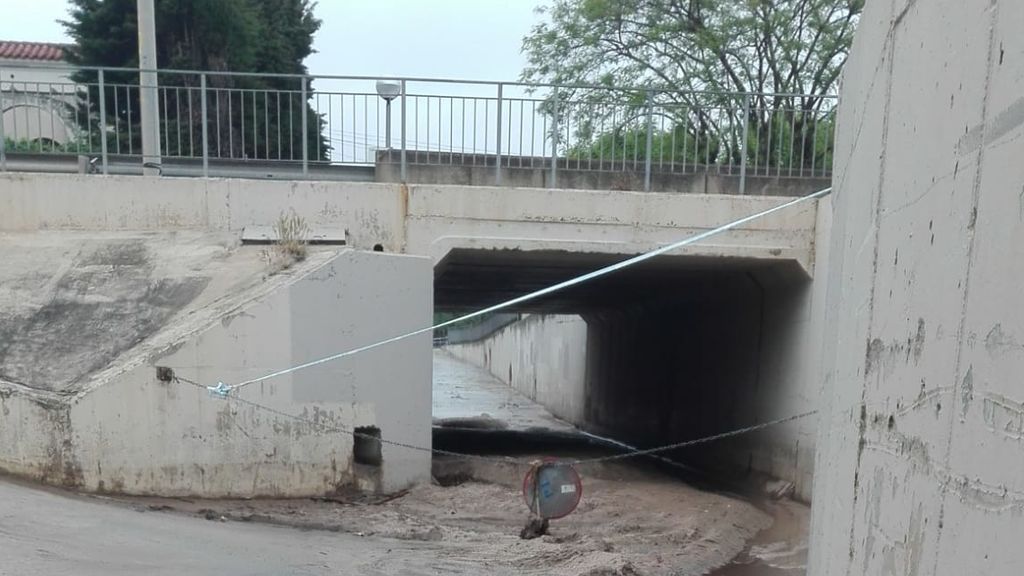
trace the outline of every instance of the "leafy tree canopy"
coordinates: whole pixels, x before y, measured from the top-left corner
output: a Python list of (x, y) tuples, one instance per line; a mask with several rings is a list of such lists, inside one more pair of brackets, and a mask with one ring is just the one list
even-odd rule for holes
[[(564, 114), (576, 114), (576, 118), (561, 119), (578, 138), (567, 154), (583, 158), (606, 157), (617, 150), (619, 158), (643, 157), (647, 147), (634, 151), (632, 142), (645, 142), (646, 106), (654, 105), (653, 156), (691, 163), (738, 163), (743, 156), (762, 169), (797, 166), (807, 168), (830, 165), (833, 95), (837, 92), (839, 80), (863, 6), (864, 0), (555, 0), (538, 11), (542, 19), (525, 39), (523, 49), (529, 62), (522, 74), (524, 81), (565, 85), (652, 89), (650, 102), (644, 90), (559, 89)], [(612, 128), (603, 128), (611, 110)]]
[(554, 0), (550, 6), (539, 9), (544, 21), (536, 26), (523, 42), (528, 64), (522, 75), (528, 81), (572, 84), (581, 83), (615, 86), (655, 86), (680, 94), (695, 91), (782, 93), (816, 96), (835, 93), (864, 0)]

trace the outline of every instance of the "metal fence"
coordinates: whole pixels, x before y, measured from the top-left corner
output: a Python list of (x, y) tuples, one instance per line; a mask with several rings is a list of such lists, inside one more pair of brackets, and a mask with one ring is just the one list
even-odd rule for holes
[[(543, 171), (547, 185), (556, 186), (560, 171), (642, 174), (645, 189), (653, 177), (714, 172), (745, 177), (751, 175), (802, 178), (829, 178), (832, 161), (835, 98), (826, 96), (692, 92), (589, 86), (560, 86), (402, 78), (389, 79), (378, 89), (376, 78), (356, 77), (247, 74), (164, 70), (157, 73), (161, 161), (195, 163), (208, 176), (211, 162), (247, 165), (285, 165), (304, 175), (314, 166), (361, 166), (396, 165), (404, 182), (411, 166), (460, 166), (492, 173), (497, 185), (511, 169)], [(139, 70), (104, 68), (3, 67), (0, 74), (0, 168), (8, 169), (8, 158), (71, 155), (88, 157), (95, 170), (106, 173), (112, 160), (142, 162)]]
[(444, 328), (434, 331), (434, 338), (435, 346), (440, 347), (455, 344), (460, 344), (474, 342), (484, 339), (505, 327), (523, 318), (523, 314), (515, 313), (495, 313), (485, 316), (477, 321), (464, 325)]

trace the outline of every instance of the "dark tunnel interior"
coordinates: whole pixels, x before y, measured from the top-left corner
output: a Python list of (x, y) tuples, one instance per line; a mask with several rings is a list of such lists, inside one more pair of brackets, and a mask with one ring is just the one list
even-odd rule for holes
[[(802, 326), (806, 319), (810, 279), (796, 262), (665, 255), (515, 307), (514, 312), (580, 315), (587, 325), (585, 405), (585, 429), (640, 446), (656, 446), (719, 433), (757, 422), (781, 396), (788, 393)], [(455, 250), (435, 267), (435, 310), (465, 312), (489, 306), (552, 285), (625, 259), (620, 255), (549, 252)], [(764, 439), (749, 438), (682, 450), (668, 457), (709, 468), (738, 470), (769, 467), (779, 451), (797, 451), (793, 446), (765, 446)], [(795, 452), (784, 457), (801, 458)]]

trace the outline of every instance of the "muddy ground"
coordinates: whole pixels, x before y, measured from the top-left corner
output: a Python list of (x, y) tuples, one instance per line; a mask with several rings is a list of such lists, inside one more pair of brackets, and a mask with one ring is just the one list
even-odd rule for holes
[(806, 507), (789, 501), (755, 502), (733, 495), (697, 489), (633, 461), (583, 466), (584, 492), (579, 508), (569, 517), (551, 522), (549, 535), (533, 540), (520, 540), (519, 533), (529, 516), (519, 488), (531, 457), (517, 457), (498, 462), (472, 462), (439, 459), (434, 463), (435, 482), (398, 494), (383, 496), (340, 495), (329, 499), (301, 500), (197, 500), (150, 498), (120, 499), (140, 510), (197, 515), (212, 521), (272, 523), (305, 529), (347, 532), (370, 539), (424, 542), (434, 550), (431, 567), (439, 574), (517, 573), (574, 576), (623, 575), (715, 575), (742, 576), (803, 574), (806, 551)]

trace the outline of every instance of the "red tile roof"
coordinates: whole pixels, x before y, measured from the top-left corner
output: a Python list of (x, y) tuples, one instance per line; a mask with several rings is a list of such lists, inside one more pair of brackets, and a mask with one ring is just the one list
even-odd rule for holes
[(67, 47), (66, 45), (53, 43), (31, 42), (7, 41), (0, 40), (0, 58), (18, 60), (47, 61), (62, 61), (64, 58), (64, 52)]

